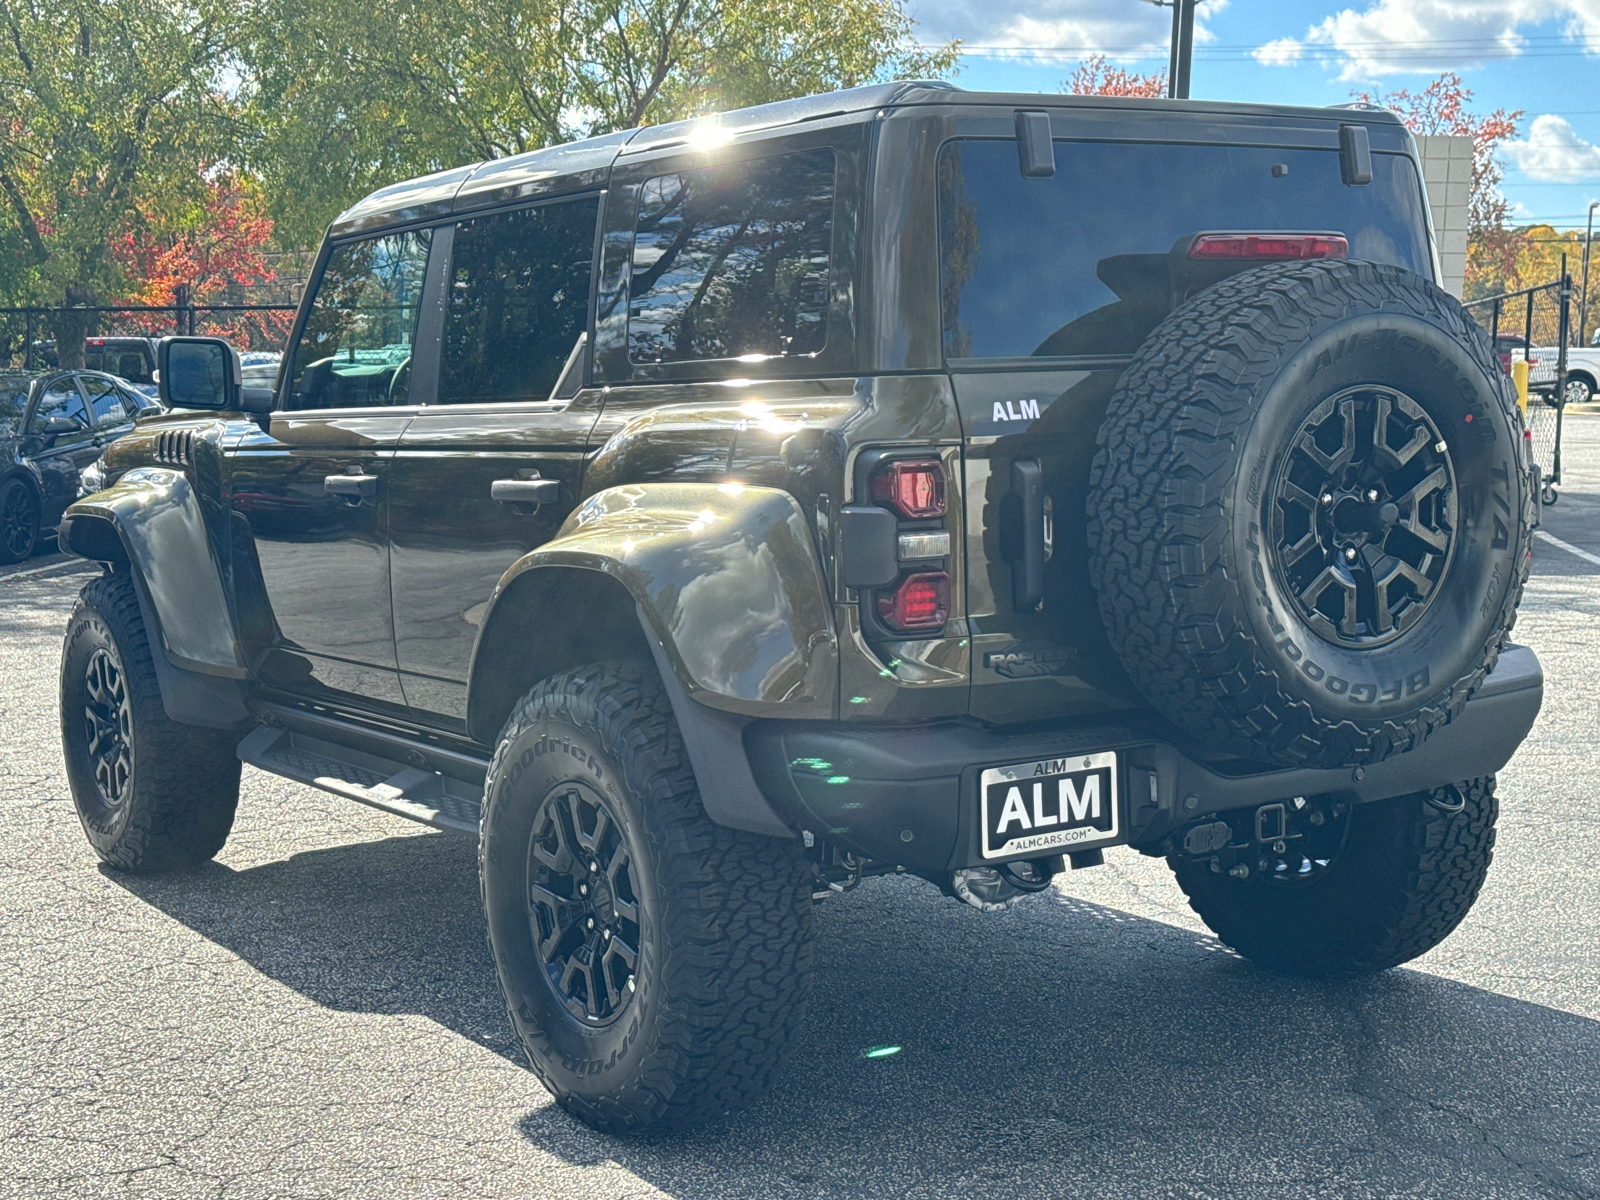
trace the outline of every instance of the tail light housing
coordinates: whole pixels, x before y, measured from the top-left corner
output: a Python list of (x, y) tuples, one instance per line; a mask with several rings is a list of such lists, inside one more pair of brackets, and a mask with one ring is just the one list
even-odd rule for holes
[(884, 624), (895, 630), (905, 632), (925, 632), (941, 628), (948, 620), (950, 599), (950, 576), (943, 571), (914, 573), (903, 577), (889, 590), (880, 592), (877, 597), (878, 616)]
[(1284, 234), (1217, 233), (1199, 235), (1190, 246), (1188, 257), (1193, 261), (1275, 261), (1344, 258), (1348, 253), (1348, 240), (1341, 234)]
[(892, 509), (902, 518), (910, 521), (943, 518), (947, 512), (946, 479), (942, 463), (935, 458), (890, 460), (882, 464), (872, 476), (871, 491), (874, 502)]

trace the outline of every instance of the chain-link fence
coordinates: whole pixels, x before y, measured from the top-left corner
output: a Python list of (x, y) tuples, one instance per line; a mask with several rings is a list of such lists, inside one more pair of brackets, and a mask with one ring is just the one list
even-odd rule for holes
[(226, 337), (240, 352), (282, 352), (297, 308), (291, 304), (179, 304), (170, 306), (121, 305), (117, 306), (0, 307), (0, 366), (35, 370), (59, 365), (64, 361), (80, 363), (88, 338), (159, 337), (180, 334)]
[(1517, 361), (1528, 363), (1528, 395), (1524, 418), (1534, 461), (1539, 467), (1544, 501), (1554, 504), (1561, 477), (1561, 437), (1567, 394), (1567, 346), (1571, 336), (1572, 281), (1563, 255), (1560, 276), (1548, 284), (1473, 300), (1463, 305), (1489, 333), (1506, 374), (1512, 374)]

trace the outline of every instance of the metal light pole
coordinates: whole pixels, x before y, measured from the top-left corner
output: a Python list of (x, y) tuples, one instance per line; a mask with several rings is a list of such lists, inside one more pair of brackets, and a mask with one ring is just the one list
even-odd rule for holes
[(1589, 295), (1589, 267), (1595, 211), (1600, 205), (1600, 201), (1591, 201), (1587, 211), (1587, 223), (1583, 257), (1579, 325), (1579, 345), (1587, 348), (1587, 306)]
[(1195, 13), (1197, 0), (1145, 0), (1157, 7), (1172, 7), (1172, 16), (1167, 93), (1168, 98), (1188, 99), (1190, 95), (1190, 84), (1193, 49)]

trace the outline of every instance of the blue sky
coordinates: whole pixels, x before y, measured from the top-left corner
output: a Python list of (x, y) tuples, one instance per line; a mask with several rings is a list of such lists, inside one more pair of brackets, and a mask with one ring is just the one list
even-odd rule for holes
[[(1505, 192), (1520, 221), (1547, 220), (1561, 227), (1582, 227), (1589, 202), (1600, 198), (1600, 0), (1360, 0), (1352, 8), (1308, 0), (1213, 0), (1202, 6), (1192, 84), (1194, 98), (1316, 105), (1346, 103), (1356, 91), (1418, 90), (1443, 70), (1457, 71), (1474, 94), (1472, 110), (1523, 109), (1518, 137), (1505, 156)], [(969, 88), (1056, 92), (1078, 61), (1099, 49), (1117, 64), (1141, 71), (1165, 69), (1170, 12), (1139, 0), (910, 0), (924, 43), (959, 37), (969, 48), (955, 82)]]

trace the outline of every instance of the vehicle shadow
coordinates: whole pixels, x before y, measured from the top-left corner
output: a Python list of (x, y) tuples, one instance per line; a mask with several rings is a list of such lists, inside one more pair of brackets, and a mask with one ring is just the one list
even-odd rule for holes
[[(1189, 930), (1051, 893), (997, 915), (976, 914), (910, 878), (885, 878), (819, 907), (818, 985), (803, 1038), (776, 1089), (748, 1109), (700, 1130), (630, 1139), (598, 1136), (547, 1104), (520, 1118), (523, 1137), (569, 1164), (614, 1163), (677, 1200), (731, 1200), (735, 1197), (1096, 1196), (1592, 1196), (1600, 1195), (1600, 1023), (1407, 969), (1352, 983), (1312, 983), (1271, 976)], [(518, 1063), (523, 1059), (508, 1031), (482, 932), (471, 843), (446, 835), (399, 838), (308, 852), (245, 871), (214, 864), (191, 874), (150, 879), (112, 876), (118, 884), (317, 1003), (345, 1011), (419, 1014)], [(871, 1046), (900, 1046), (888, 1057), (864, 1058)]]

